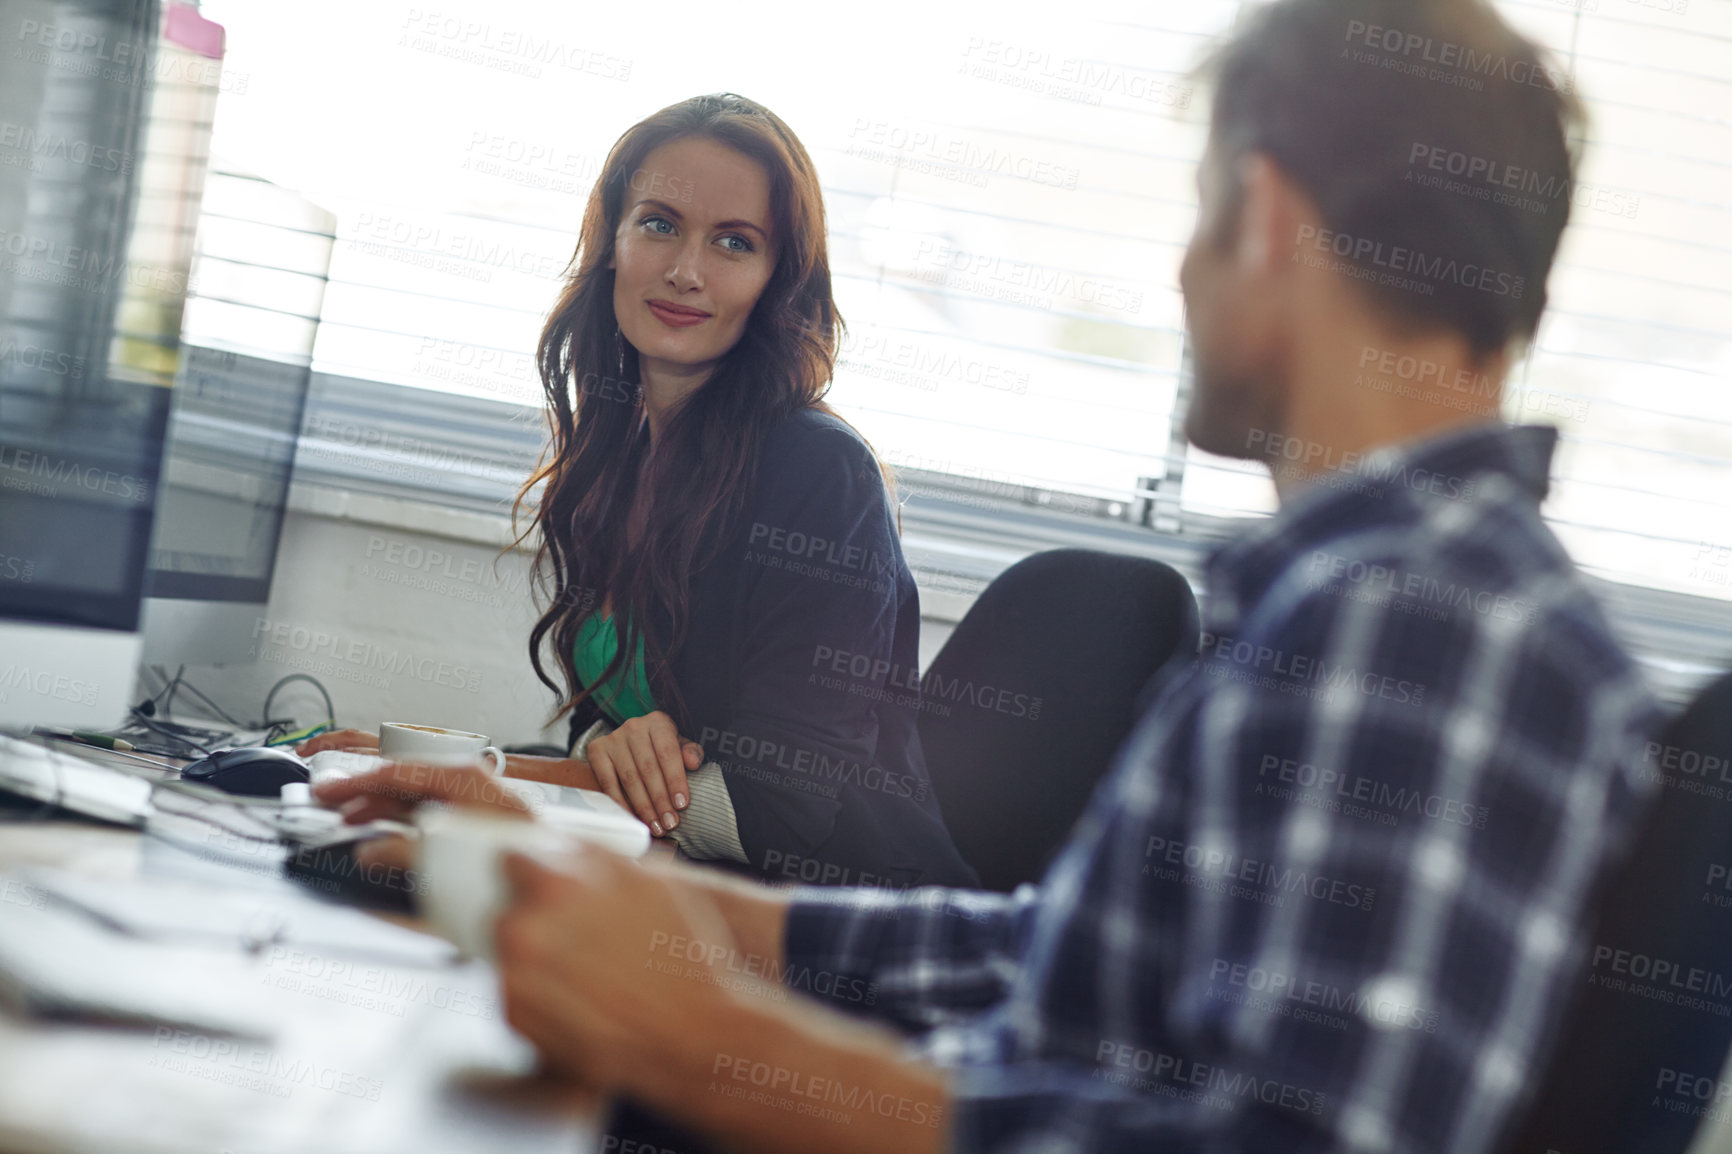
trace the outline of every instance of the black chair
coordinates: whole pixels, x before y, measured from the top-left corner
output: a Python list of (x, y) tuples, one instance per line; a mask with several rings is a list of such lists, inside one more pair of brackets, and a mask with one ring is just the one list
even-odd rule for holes
[(980, 595), (922, 678), (921, 741), (943, 817), (962, 855), (978, 871), (983, 887), (1004, 892), (1042, 875), (1135, 722), (1140, 692), (1168, 658), (1193, 659), (1199, 636), (1197, 605), (1186, 580), (1170, 566), (1145, 558), (1063, 548), (1033, 555), (1008, 568)]
[(1650, 745), (1646, 768), (1673, 779), (1654, 799), (1626, 859), (1611, 871), (1597, 899), (1587, 969), (1573, 993), (1558, 1040), (1531, 1101), (1498, 1149), (1504, 1154), (1684, 1154), (1706, 1113), (1732, 1114), (1732, 1088), (1719, 1081), (1732, 1041), (1732, 866), (1732, 674), (1714, 683)]

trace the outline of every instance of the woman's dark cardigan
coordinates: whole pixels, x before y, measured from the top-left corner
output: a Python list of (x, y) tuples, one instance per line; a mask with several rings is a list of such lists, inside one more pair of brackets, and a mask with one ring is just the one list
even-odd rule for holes
[[(671, 661), (671, 675), (685, 700), (675, 716), (681, 735), (698, 742), (724, 773), (749, 871), (765, 880), (904, 888), (914, 885), (975, 886), (978, 880), (954, 847), (938, 811), (917, 733), (919, 596), (902, 553), (895, 521), (877, 461), (857, 433), (836, 417), (809, 408), (783, 419), (765, 435), (752, 497), (743, 514), (720, 531), (725, 543), (712, 561), (691, 577), (687, 635)], [(574, 739), (602, 715), (587, 698), (572, 713)], [(651, 621), (659, 637), (666, 637), (667, 621)]]

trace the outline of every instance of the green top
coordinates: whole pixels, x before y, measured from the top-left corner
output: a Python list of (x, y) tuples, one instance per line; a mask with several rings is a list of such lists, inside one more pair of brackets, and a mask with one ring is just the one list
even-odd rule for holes
[(576, 672), (586, 687), (594, 687), (594, 700), (616, 725), (629, 718), (646, 715), (656, 709), (645, 671), (643, 637), (638, 637), (635, 657), (606, 684), (598, 686), (597, 682), (617, 651), (619, 642), (612, 617), (592, 613), (582, 621), (576, 640), (574, 656)]

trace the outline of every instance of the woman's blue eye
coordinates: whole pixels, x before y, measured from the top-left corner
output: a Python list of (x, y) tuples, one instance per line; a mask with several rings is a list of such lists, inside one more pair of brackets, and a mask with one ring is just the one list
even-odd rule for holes
[[(669, 235), (673, 230), (673, 224), (663, 216), (651, 215), (645, 217), (640, 221), (640, 225), (650, 227), (660, 235)], [(666, 231), (653, 229), (653, 225), (666, 225)]]
[(731, 234), (722, 238), (723, 242), (738, 242), (739, 247), (729, 247), (728, 251), (736, 253), (745, 253), (753, 251), (753, 247), (750, 242), (743, 237), (738, 235)]

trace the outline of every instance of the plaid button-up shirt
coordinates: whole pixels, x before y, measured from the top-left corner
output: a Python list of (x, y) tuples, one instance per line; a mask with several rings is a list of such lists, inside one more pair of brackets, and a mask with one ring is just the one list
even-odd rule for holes
[(1556, 431), (1481, 426), (1376, 454), (1328, 476), (1210, 558), (1202, 653), (1167, 676), (1043, 883), (1008, 896), (951, 891), (801, 891), (785, 935), (791, 972), (825, 972), (870, 984), (872, 1014), (909, 1032), (912, 1051), (952, 1071), (954, 1148), (1002, 1151), (1483, 1151), (1491, 1148), (1536, 1078), (1583, 957), (1590, 888), (1627, 841), (1652, 789), (1638, 773), (1643, 739), (1661, 722), (1660, 709), (1540, 513)]

